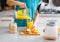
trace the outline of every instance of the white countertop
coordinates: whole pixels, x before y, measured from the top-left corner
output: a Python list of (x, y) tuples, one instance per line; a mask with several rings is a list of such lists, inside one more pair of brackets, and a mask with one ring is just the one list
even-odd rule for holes
[[(38, 23), (37, 22), (37, 27), (39, 30), (41, 34), (42, 35), (36, 36), (23, 36), (19, 35), (19, 32), (16, 33), (18, 34), (11, 34), (7, 31), (9, 31), (9, 28), (7, 27), (2, 26), (4, 27), (0, 27), (0, 42), (60, 42), (60, 35), (56, 41), (46, 40), (43, 39), (43, 32), (42, 34), (43, 28), (45, 28), (46, 21), (50, 19), (54, 19), (58, 20), (57, 24), (58, 22), (58, 27), (60, 27), (60, 18), (58, 17), (47, 17), (49, 18), (45, 17), (40, 17)], [(13, 14), (14, 16), (14, 11), (13, 10), (11, 11), (7, 11), (9, 12), (3, 11), (5, 12), (0, 12), (0, 14), (1, 18), (3, 16), (4, 17), (6, 13), (7, 14)], [(1, 26), (2, 24), (5, 25), (3, 24), (7, 25), (7, 23), (4, 23), (0, 24)], [(18, 32), (19, 31), (21, 28), (18, 28)], [(1, 16), (2, 13), (4, 15)], [(10, 16), (11, 15), (9, 15), (9, 16)], [(22, 29), (23, 29), (24, 28), (22, 28)], [(4, 13), (5, 13), (5, 14), (4, 14)]]
[(2, 28), (4, 27), (0, 27), (0, 42), (60, 42), (60, 36), (58, 37), (56, 41), (50, 40), (45, 40), (43, 39), (43, 35), (42, 34), (38, 36), (23, 36), (19, 35), (19, 30), (22, 28), (23, 30), (23, 27), (22, 27), (18, 28), (18, 32), (15, 34), (11, 34), (7, 31), (9, 31), (9, 28), (6, 27)]

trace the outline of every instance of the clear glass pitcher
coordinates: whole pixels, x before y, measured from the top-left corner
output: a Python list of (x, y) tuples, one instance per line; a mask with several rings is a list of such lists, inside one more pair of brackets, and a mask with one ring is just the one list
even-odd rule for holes
[(28, 8), (21, 10), (17, 10), (16, 13), (15, 17), (17, 18), (15, 19), (31, 19), (30, 14), (30, 9), (26, 9)]

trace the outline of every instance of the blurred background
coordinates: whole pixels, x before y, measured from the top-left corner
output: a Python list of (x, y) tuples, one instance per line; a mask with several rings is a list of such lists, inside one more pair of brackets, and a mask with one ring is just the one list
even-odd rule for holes
[[(42, 0), (39, 4), (37, 8), (39, 12), (39, 17), (37, 22), (36, 27), (40, 31), (41, 34), (44, 34), (42, 33), (44, 28), (46, 28), (46, 24), (47, 24), (48, 20), (56, 20), (56, 23), (58, 23), (56, 24), (58, 29), (59, 28), (59, 32), (60, 32), (60, 0)], [(1, 35), (0, 36), (2, 42), (4, 41), (4, 42), (6, 41), (9, 42), (8, 38), (12, 38), (13, 37), (14, 42), (15, 42), (16, 38), (15, 38), (16, 36), (13, 35), (13, 36), (11, 35), (11, 37), (9, 37), (10, 35), (7, 33), (8, 35), (6, 36), (5, 31), (4, 30), (6, 30), (7, 31), (8, 28), (5, 28), (5, 27), (9, 27), (9, 23), (14, 22), (14, 20), (15, 18), (14, 18), (16, 13), (15, 12), (17, 11), (15, 10), (15, 6), (10, 6), (6, 3), (6, 0), (0, 0), (0, 27), (3, 27), (3, 28), (0, 28), (0, 29), (2, 29), (2, 30), (0, 30), (1, 33), (0, 33)], [(39, 37), (36, 41), (39, 41), (40, 42), (39, 40), (40, 40), (39, 38), (41, 38)], [(35, 41), (35, 39), (33, 39), (31, 38), (31, 40)], [(57, 40), (57, 42), (58, 42), (58, 40), (60, 40), (60, 36), (59, 39)], [(20, 41), (20, 39), (18, 38), (18, 41)], [(21, 40), (24, 41), (25, 38)], [(45, 42), (43, 40), (40, 41)], [(10, 39), (10, 42), (11, 42), (11, 39)], [(30, 40), (30, 38), (29, 39)], [(20, 21), (19, 21), (20, 22)], [(2, 35), (3, 34), (3, 35)], [(19, 37), (19, 36), (18, 36)], [(34, 37), (35, 38), (35, 37)], [(8, 41), (7, 40), (8, 40)], [(13, 41), (12, 41), (13, 42)], [(46, 42), (47, 42), (47, 41)]]
[(14, 9), (14, 6), (9, 6), (6, 2), (8, 1), (6, 0), (0, 0), (0, 11), (6, 10), (10, 10)]

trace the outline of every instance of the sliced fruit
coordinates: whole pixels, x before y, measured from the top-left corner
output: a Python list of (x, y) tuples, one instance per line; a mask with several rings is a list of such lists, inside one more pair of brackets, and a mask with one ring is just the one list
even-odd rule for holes
[(24, 31), (20, 30), (20, 34), (23, 35), (25, 34)]

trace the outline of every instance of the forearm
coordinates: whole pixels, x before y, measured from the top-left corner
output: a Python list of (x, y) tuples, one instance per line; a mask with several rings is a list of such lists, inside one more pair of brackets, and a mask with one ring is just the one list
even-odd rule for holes
[(36, 11), (35, 17), (33, 21), (33, 25), (36, 25), (37, 21), (38, 21), (39, 15), (38, 11)]
[(7, 0), (7, 4), (11, 6), (17, 5), (21, 5), (23, 3), (18, 1), (12, 0)]

